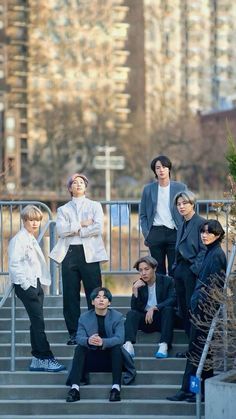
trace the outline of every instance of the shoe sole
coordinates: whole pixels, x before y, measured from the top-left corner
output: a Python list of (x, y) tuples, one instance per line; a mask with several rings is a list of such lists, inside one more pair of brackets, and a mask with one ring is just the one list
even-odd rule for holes
[(65, 366), (64, 368), (52, 369), (39, 368), (35, 368), (29, 367), (29, 371), (36, 372), (58, 372), (66, 370)]
[(165, 358), (169, 358), (167, 357), (169, 356), (161, 353), (156, 353), (155, 356), (157, 358), (163, 358), (161, 359)]

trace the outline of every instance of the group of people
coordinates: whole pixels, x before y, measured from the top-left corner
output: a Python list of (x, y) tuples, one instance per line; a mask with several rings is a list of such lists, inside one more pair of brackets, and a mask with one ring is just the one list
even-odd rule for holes
[[(169, 158), (161, 155), (151, 161), (151, 168), (157, 180), (145, 186), (142, 194), (140, 210), (141, 226), (145, 244), (151, 254), (140, 258), (133, 264), (139, 275), (132, 288), (131, 307), (124, 319), (121, 313), (110, 307), (112, 296), (110, 291), (102, 285), (100, 263), (108, 260), (102, 237), (103, 229), (103, 213), (101, 204), (86, 197), (88, 179), (84, 174), (76, 173), (68, 178), (67, 187), (72, 199), (68, 203), (58, 208), (56, 222), (58, 241), (49, 256), (62, 266), (63, 304), (63, 312), (69, 336), (67, 345), (76, 345), (71, 371), (66, 383), (71, 386), (67, 396), (67, 402), (74, 402), (80, 400), (80, 384), (88, 381), (88, 371), (112, 371), (112, 386), (109, 396), (110, 401), (121, 401), (120, 395), (122, 371), (128, 373), (127, 384), (136, 377), (133, 359), (135, 355), (134, 346), (138, 330), (148, 333), (160, 331), (160, 341), (155, 354), (156, 358), (166, 358), (171, 347), (176, 313), (182, 319), (184, 328), (189, 339), (189, 347), (187, 353), (177, 353), (176, 357), (188, 357), (181, 389), (174, 395), (167, 399), (175, 401), (195, 401), (194, 396), (189, 390), (190, 377), (197, 371), (188, 354), (193, 355), (196, 348), (202, 345), (203, 332), (190, 322), (192, 313), (204, 317), (204, 290), (213, 287), (214, 278), (224, 277), (226, 269), (226, 258), (220, 244), (224, 236), (224, 231), (218, 220), (205, 220), (195, 212), (195, 196), (183, 183), (170, 180), (172, 164)], [(50, 285), (50, 277), (45, 259), (36, 238), (43, 215), (39, 208), (33, 205), (26, 205), (21, 214), (23, 225), (21, 229), (11, 240), (9, 246), (9, 272), (16, 294), (26, 308), (30, 321), (30, 332), (32, 359), (29, 367), (31, 371), (61, 371), (66, 368), (55, 359), (46, 336), (43, 312), (43, 289), (41, 285)], [(80, 308), (81, 281), (82, 281), (89, 310), (81, 315)], [(208, 371), (203, 377), (211, 376), (214, 371)]]

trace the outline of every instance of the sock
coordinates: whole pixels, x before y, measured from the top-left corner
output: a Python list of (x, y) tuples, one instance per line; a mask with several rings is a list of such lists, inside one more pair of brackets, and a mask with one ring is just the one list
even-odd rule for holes
[(113, 384), (112, 387), (112, 389), (118, 389), (116, 390), (120, 391), (120, 385), (116, 384)]
[(75, 384), (72, 384), (71, 389), (77, 389), (75, 390), (80, 391), (80, 389), (79, 385)]

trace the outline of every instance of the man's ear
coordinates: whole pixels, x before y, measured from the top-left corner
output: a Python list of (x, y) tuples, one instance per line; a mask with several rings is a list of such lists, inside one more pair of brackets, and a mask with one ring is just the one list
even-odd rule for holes
[(95, 304), (94, 303), (94, 300), (92, 300), (91, 303), (94, 307)]

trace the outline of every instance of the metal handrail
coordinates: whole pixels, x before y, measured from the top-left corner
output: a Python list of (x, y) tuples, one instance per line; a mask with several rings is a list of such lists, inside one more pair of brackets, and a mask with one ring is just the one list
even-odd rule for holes
[[(217, 311), (214, 316), (212, 320), (211, 326), (208, 333), (207, 337), (201, 357), (198, 366), (196, 373), (196, 377), (198, 378), (199, 386), (199, 390), (196, 396), (196, 419), (201, 419), (201, 379), (202, 373), (211, 342), (213, 337), (216, 325), (221, 311), (225, 312), (226, 308), (225, 309), (225, 304), (222, 304)], [(227, 266), (226, 274), (225, 278), (224, 289), (227, 289), (229, 280), (231, 274), (234, 261), (236, 254), (236, 244), (234, 243), (230, 257)], [(225, 351), (224, 358), (224, 371), (227, 366), (227, 361), (225, 357), (227, 357), (226, 351)]]

